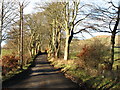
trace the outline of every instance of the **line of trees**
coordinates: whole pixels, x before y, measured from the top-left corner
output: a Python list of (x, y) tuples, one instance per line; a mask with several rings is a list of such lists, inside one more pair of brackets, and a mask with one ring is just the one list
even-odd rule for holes
[[(85, 20), (90, 14), (91, 13), (84, 14), (82, 18), (80, 17), (79, 16), (80, 12), (83, 13), (80, 11), (84, 5), (81, 8), (80, 4), (80, 0), (79, 2), (77, 2), (73, 0), (72, 2), (59, 2), (47, 3), (46, 7), (38, 7), (40, 6), (38, 3), (37, 8), (43, 9), (44, 11), (45, 16), (47, 17), (46, 21), (48, 20), (49, 25), (50, 23), (51, 31), (50, 29), (51, 34), (50, 35), (52, 40), (49, 40), (52, 42), (50, 46), (51, 50), (52, 50), (51, 52), (53, 53), (53, 57), (57, 58), (59, 57), (60, 47), (61, 40), (64, 39), (65, 41), (64, 60), (68, 60), (69, 58), (69, 54), (70, 44), (75, 34), (77, 34), (84, 31), (88, 31), (85, 29), (92, 28), (91, 26), (88, 26), (82, 29), (76, 31), (77, 26), (78, 28), (79, 23)], [(88, 7), (91, 5), (86, 5), (86, 7)]]
[[(30, 57), (34, 57), (38, 52), (43, 50), (48, 49), (48, 53), (49, 53), (51, 57), (58, 58), (60, 57), (62, 50), (61, 52), (61, 47), (64, 47), (64, 60), (68, 60), (69, 59), (69, 55), (70, 45), (72, 40), (74, 36), (75, 35), (82, 32), (86, 32), (90, 33), (89, 31), (97, 30), (99, 32), (108, 32), (112, 34), (111, 37), (111, 60), (110, 62), (111, 70), (114, 62), (114, 51), (115, 37), (116, 35), (119, 31), (118, 27), (119, 23), (120, 6), (116, 7), (112, 2), (107, 3), (111, 5), (111, 6), (107, 8), (97, 7), (93, 5), (86, 4), (81, 6), (81, 4), (80, 0), (76, 1), (72, 0), (74, 1), (62, 2), (55, 2), (47, 3), (43, 6), (39, 5), (41, 4), (36, 4), (36, 9), (41, 10), (33, 14), (24, 15), (23, 10), (26, 6), (27, 5), (24, 0), (23, 2), (18, 4), (19, 8), (20, 11), (16, 11), (15, 16), (12, 13), (13, 18), (9, 19), (7, 22), (16, 19), (14, 24), (13, 22), (10, 29), (6, 36), (13, 39), (8, 40), (7, 43), (9, 45), (12, 43), (16, 47), (21, 60), (21, 69), (23, 64), (24, 60), (23, 54), (24, 55), (29, 52)], [(1, 37), (0, 45), (4, 37), (2, 35), (4, 23), (7, 24), (4, 22), (4, 17), (2, 17), (6, 15), (3, 14), (5, 10), (4, 5), (2, 6), (1, 19), (0, 39)], [(90, 22), (86, 21), (91, 19), (96, 21), (98, 22), (102, 22), (102, 26), (101, 24), (95, 22), (94, 24)], [(12, 8), (10, 8), (6, 10), (9, 10), (9, 14), (5, 14), (7, 15), (11, 15), (10, 11), (12, 11), (15, 9), (10, 10)], [(83, 29), (79, 28), (81, 23), (83, 24)], [(88, 12), (84, 11), (84, 7), (88, 9)], [(109, 28), (109, 31), (106, 31), (105, 28)], [(111, 29), (111, 25), (115, 27)], [(14, 3), (15, 7), (16, 9), (16, 3), (15, 5)], [(15, 18), (15, 17), (20, 18), (18, 19)], [(3, 2), (4, 4), (4, 0), (3, 0)], [(7, 25), (9, 25), (8, 22)], [(5, 16), (8, 17), (10, 16)]]

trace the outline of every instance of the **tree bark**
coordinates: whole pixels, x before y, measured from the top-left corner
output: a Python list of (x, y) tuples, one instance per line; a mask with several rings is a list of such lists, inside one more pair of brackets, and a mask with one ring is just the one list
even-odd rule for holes
[(3, 28), (3, 24), (4, 12), (4, 0), (2, 2), (2, 6), (1, 10), (2, 8), (1, 13), (1, 20), (0, 33), (0, 59), (2, 55), (1, 56), (1, 51), (2, 47), (1, 49), (2, 38), (2, 34)]
[(64, 56), (64, 60), (68, 60), (69, 59), (68, 56), (69, 58), (69, 54), (70, 42), (69, 44), (70, 35), (69, 30), (67, 30), (66, 35), (66, 40), (65, 47)]
[(120, 13), (120, 6), (119, 6), (118, 10), (117, 14), (118, 13), (117, 19), (113, 30), (112, 32), (111, 39), (111, 59), (110, 66), (111, 64), (111, 69), (112, 71), (112, 67), (114, 63), (114, 51), (115, 39), (117, 29), (119, 24), (120, 16), (119, 17)]
[(2, 51), (1, 44), (1, 38), (0, 40), (0, 60), (2, 58), (2, 54), (1, 49)]
[(23, 68), (23, 63), (24, 65), (23, 58), (23, 2), (22, 5), (20, 3), (20, 34), (21, 32), (20, 39), (20, 54), (21, 66), (20, 66), (22, 70)]
[(115, 34), (112, 34), (111, 37), (111, 57), (110, 68), (112, 71), (112, 67), (114, 62), (114, 51), (115, 39)]
[(60, 49), (61, 37), (61, 31), (60, 33), (61, 28), (59, 28), (58, 31), (56, 44), (56, 45), (55, 58), (59, 58), (60, 53)]

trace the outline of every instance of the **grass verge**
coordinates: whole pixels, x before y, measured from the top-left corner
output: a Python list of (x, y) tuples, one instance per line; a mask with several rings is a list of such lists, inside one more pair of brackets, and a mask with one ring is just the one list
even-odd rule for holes
[(101, 89), (109, 89), (120, 88), (120, 81), (117, 77), (117, 79), (112, 77), (105, 77), (101, 75), (97, 75), (97, 71), (94, 69), (87, 69), (85, 68), (83, 63), (78, 60), (66, 60), (66, 61), (62, 59), (58, 59), (58, 60), (51, 58), (53, 59), (49, 59), (49, 60), (51, 63), (52, 66), (53, 64), (55, 68), (61, 68), (61, 70), (65, 75), (66, 77), (71, 79), (74, 82), (78, 83), (81, 87), (83, 86), (87, 86), (88, 88)]
[(6, 76), (2, 76), (2, 81), (4, 81), (14, 76), (15, 75), (16, 75), (26, 70), (30, 67), (31, 64), (26, 64), (28, 65), (24, 66), (22, 70), (20, 68), (19, 70), (20, 66), (19, 68), (14, 71), (10, 71)]

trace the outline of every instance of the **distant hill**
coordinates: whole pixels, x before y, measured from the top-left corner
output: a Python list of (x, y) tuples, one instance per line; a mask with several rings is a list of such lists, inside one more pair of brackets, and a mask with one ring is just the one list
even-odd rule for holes
[[(107, 45), (110, 45), (111, 40), (111, 36), (105, 35), (98, 35), (100, 36), (91, 37), (93, 38), (83, 40), (77, 39), (73, 39), (70, 45), (70, 52), (72, 52), (76, 53), (74, 52), (79, 53), (81, 49), (82, 49), (84, 45), (88, 44), (94, 41), (95, 43), (95, 38), (97, 40), (101, 40), (99, 41)], [(116, 42), (115, 46), (118, 46), (116, 47), (120, 46), (120, 35), (118, 36), (117, 34), (116, 38)], [(64, 50), (64, 49), (63, 48), (63, 50)]]
[(94, 38), (110, 38), (110, 36), (108, 35), (100, 35), (93, 37)]
[[(92, 38), (104, 38), (102, 39), (107, 38), (111, 38), (111, 36), (109, 35), (99, 35)], [(120, 35), (116, 35), (116, 36), (117, 41), (119, 37), (120, 40)]]
[[(74, 48), (76, 47), (76, 51), (78, 48), (81, 48), (79, 47), (85, 44), (89, 43), (96, 39), (101, 41), (102, 42), (108, 44), (106, 45), (110, 45), (111, 40), (111, 36), (107, 35), (98, 35), (100, 36), (96, 36), (89, 39), (81, 40), (77, 39), (73, 39), (71, 43), (71, 47)], [(120, 35), (117, 35), (115, 41), (116, 41), (115, 46), (120, 46)]]
[[(105, 35), (101, 35), (97, 36), (90, 39), (98, 39), (102, 41), (110, 43), (111, 41), (111, 36)], [(120, 35), (116, 35), (115, 42), (115, 46), (120, 46)]]

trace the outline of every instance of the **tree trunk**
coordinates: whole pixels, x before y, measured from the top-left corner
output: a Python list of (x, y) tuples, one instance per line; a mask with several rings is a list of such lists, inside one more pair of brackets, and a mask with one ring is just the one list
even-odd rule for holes
[(20, 54), (21, 66), (20, 66), (22, 70), (23, 68), (24, 63), (23, 60), (23, 4), (21, 5), (20, 3), (20, 33), (21, 31), (20, 40)]
[(34, 57), (34, 48), (32, 48), (31, 51), (32, 57)]
[(0, 60), (2, 58), (2, 54), (1, 49), (2, 51), (1, 44), (1, 38), (0, 40)]
[(4, 12), (4, 0), (3, 0), (2, 5), (2, 6), (1, 10), (2, 8), (1, 13), (1, 19), (0, 23), (1, 21), (0, 29), (0, 59), (2, 55), (1, 54), (2, 54), (1, 51), (2, 47), (1, 49), (2, 37), (3, 25)]
[(31, 47), (27, 47), (30, 57), (32, 57), (32, 53), (30, 52), (32, 52), (30, 48)]
[(0, 31), (0, 60), (2, 57), (2, 45), (1, 47), (2, 39), (2, 31)]
[(114, 61), (114, 51), (115, 39), (115, 35), (116, 34), (112, 33), (111, 40), (111, 56), (110, 67), (111, 71), (112, 69), (112, 68)]
[(61, 39), (61, 29), (58, 25), (58, 28), (56, 24), (56, 28), (55, 37), (56, 35), (55, 42), (55, 58), (59, 58), (60, 47)]
[(74, 34), (72, 29), (71, 31), (71, 36), (69, 33), (70, 29), (67, 33), (66, 38), (65, 51), (64, 56), (64, 60), (68, 60), (69, 58), (69, 54), (70, 50), (69, 52), (70, 48), (70, 44), (73, 38), (73, 34)]
[(68, 60), (69, 54), (69, 50), (70, 44), (68, 43), (69, 41), (69, 37), (71, 36), (67, 35), (66, 38), (65, 48), (64, 55), (64, 60)]
[(2, 50), (1, 46), (2, 40), (2, 28), (1, 26), (0, 37), (0, 58), (2, 58)]
[(55, 51), (56, 47), (55, 49), (56, 40), (55, 37), (56, 39), (55, 34), (55, 20), (53, 18), (53, 22), (52, 33), (52, 49), (53, 57), (55, 57)]
[(110, 61), (111, 67), (111, 71), (112, 69), (112, 68), (114, 61), (114, 51), (115, 39), (117, 29), (119, 24), (120, 16), (119, 17), (120, 13), (120, 5), (118, 9), (118, 14), (116, 22), (114, 28), (112, 32), (111, 41), (111, 63)]
[(41, 50), (41, 46), (42, 45), (38, 44), (38, 52), (42, 51)]
[(58, 41), (56, 45), (55, 58), (59, 58), (60, 47), (60, 43)]

